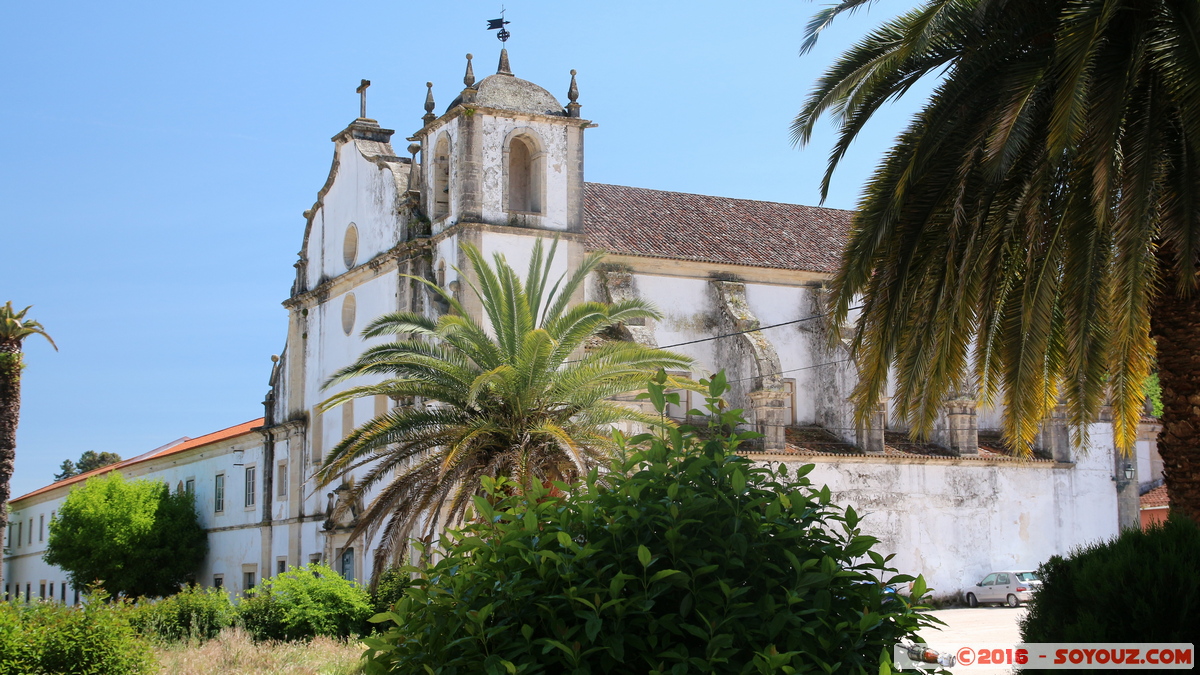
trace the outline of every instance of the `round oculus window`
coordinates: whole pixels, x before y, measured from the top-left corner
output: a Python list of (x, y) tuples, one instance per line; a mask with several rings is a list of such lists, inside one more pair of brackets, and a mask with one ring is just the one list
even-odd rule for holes
[(343, 298), (342, 309), (342, 325), (344, 333), (349, 335), (353, 332), (356, 316), (356, 299), (354, 293), (349, 293)]
[(343, 254), (345, 265), (347, 269), (353, 268), (356, 263), (358, 251), (358, 231), (355, 223), (350, 223), (346, 230), (343, 245)]

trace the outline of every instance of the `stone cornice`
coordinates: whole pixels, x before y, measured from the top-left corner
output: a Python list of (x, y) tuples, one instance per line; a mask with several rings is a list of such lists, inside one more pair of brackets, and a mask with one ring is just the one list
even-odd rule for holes
[(516, 227), (505, 225), (497, 225), (479, 222), (459, 222), (446, 228), (429, 239), (431, 245), (435, 245), (454, 235), (465, 232), (474, 231), (523, 236), (530, 236), (582, 243), (586, 242), (585, 234), (559, 230), (548, 230), (544, 229)]
[(566, 116), (536, 114), (462, 103), (448, 110), (428, 125), (415, 132), (408, 140), (414, 141), (424, 139), (429, 133), (440, 129), (454, 119), (461, 116), (471, 116), (481, 113), (496, 117), (533, 121), (547, 122), (564, 126), (573, 126), (583, 128), (594, 128), (598, 125), (588, 120)]
[(431, 239), (422, 238), (403, 242), (366, 262), (351, 269), (342, 274), (324, 281), (312, 289), (294, 295), (283, 302), (283, 306), (290, 310), (298, 310), (312, 306), (344, 292), (384, 273), (398, 270), (398, 262), (408, 254), (416, 254), (429, 248)]
[(642, 275), (665, 276), (699, 279), (706, 279), (716, 275), (731, 276), (745, 283), (802, 286), (817, 286), (832, 280), (832, 274), (818, 272), (721, 263), (686, 260), (676, 258), (609, 253), (603, 261), (608, 264), (625, 266), (630, 272)]

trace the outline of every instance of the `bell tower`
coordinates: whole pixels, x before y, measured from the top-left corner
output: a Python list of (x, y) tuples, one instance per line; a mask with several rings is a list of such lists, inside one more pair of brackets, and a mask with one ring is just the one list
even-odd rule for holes
[(583, 227), (583, 131), (594, 125), (580, 117), (576, 71), (572, 70), (566, 106), (542, 87), (513, 75), (506, 47), (501, 50), (497, 72), (476, 83), (471, 54), (467, 54), (464, 88), (440, 117), (435, 114), (432, 84), (428, 84), (422, 128), (412, 138), (420, 144), (422, 160), (420, 188), (422, 212), (430, 219), (434, 236), (456, 225), (471, 223), (581, 234)]

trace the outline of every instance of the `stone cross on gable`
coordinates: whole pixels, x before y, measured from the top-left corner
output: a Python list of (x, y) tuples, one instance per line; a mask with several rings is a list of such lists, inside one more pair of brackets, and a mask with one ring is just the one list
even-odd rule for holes
[(362, 78), (360, 86), (355, 91), (360, 94), (360, 118), (366, 118), (366, 92), (371, 83), (369, 80), (363, 79)]

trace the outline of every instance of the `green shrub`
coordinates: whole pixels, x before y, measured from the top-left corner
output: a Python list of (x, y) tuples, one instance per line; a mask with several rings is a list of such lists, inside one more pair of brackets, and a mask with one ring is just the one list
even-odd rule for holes
[(341, 637), (363, 633), (369, 626), (366, 622), (372, 613), (371, 599), (366, 590), (356, 583), (345, 579), (325, 565), (311, 564), (300, 568), (296, 568), (264, 580), (259, 586), (250, 590), (238, 606), (238, 615), (247, 631), (257, 640), (286, 640), (307, 639), (318, 635)]
[(129, 625), (122, 604), (105, 604), (103, 595), (91, 595), (82, 607), (71, 607), (55, 603), (0, 604), (0, 675), (54, 674), (73, 675), (140, 675), (156, 670), (149, 644)]
[(1146, 530), (1126, 530), (1115, 539), (1079, 549), (1066, 558), (1053, 556), (1038, 570), (1043, 584), (1029, 604), (1029, 611), (1020, 626), (1023, 642), (1195, 642), (1200, 632), (1200, 528), (1191, 520), (1177, 516), (1170, 519), (1162, 526)]
[[(888, 592), (880, 583), (914, 582), (914, 598), (926, 595), (923, 579), (893, 574), (889, 559), (871, 550), (877, 540), (859, 533), (855, 511), (832, 506), (828, 488), (815, 489), (806, 477), (811, 464), (790, 475), (786, 468), (757, 465), (735, 453), (741, 443), (759, 435), (726, 431), (741, 423), (740, 411), (720, 413), (723, 374), (708, 382), (712, 420), (707, 429), (671, 428), (662, 439), (646, 435), (624, 441), (618, 433), (617, 460), (605, 476), (593, 470), (581, 485), (526, 486), (487, 478), (466, 525), (443, 538), (440, 560), (427, 569), (407, 568), (404, 594), (393, 611), (372, 618), (395, 623), (383, 634), (366, 638), (366, 673), (694, 673), (876, 673), (889, 662), (893, 644), (931, 622), (910, 599)], [(661, 383), (652, 383), (648, 395), (660, 411), (672, 399)]]
[(407, 569), (403, 568), (392, 567), (384, 570), (379, 576), (371, 593), (372, 601), (375, 613), (391, 611), (395, 603), (403, 597), (406, 588), (408, 588), (411, 575)]
[(215, 638), (223, 628), (232, 625), (236, 613), (225, 589), (190, 586), (169, 597), (153, 601), (144, 601), (130, 607), (130, 622), (141, 634), (163, 641), (194, 640), (202, 641)]
[(173, 493), (164, 481), (144, 479), (125, 480), (118, 471), (91, 477), (84, 484), (73, 487), (52, 521), (44, 561), (66, 570), (73, 586), (82, 588), (97, 582), (111, 595), (130, 597), (160, 597), (176, 592), (182, 582), (191, 576), (204, 558), (208, 547), (206, 530), (200, 525), (192, 493), (186, 491)]

